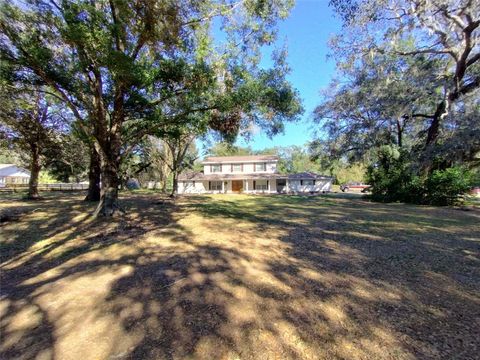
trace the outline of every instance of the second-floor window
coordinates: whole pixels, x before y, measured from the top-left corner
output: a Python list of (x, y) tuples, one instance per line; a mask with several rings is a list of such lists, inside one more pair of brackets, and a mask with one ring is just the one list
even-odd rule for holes
[(222, 168), (221, 170), (221, 164), (214, 164), (212, 165), (211, 166), (211, 171), (212, 173), (217, 172), (221, 172)]
[(262, 171), (266, 171), (266, 163), (256, 163), (255, 166), (255, 171), (257, 172)]
[(231, 169), (232, 172), (242, 172), (243, 170), (243, 164), (232, 164)]

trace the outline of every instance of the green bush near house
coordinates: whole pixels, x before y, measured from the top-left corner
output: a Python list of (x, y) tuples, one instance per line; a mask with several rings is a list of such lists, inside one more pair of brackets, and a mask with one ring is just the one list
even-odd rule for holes
[(368, 167), (367, 174), (368, 183), (371, 184), (371, 197), (374, 201), (391, 202), (402, 202), (419, 204), (444, 206), (460, 204), (464, 201), (463, 195), (466, 194), (473, 184), (473, 176), (470, 171), (460, 166), (456, 166), (440, 170), (436, 170), (426, 175), (418, 175), (407, 157), (407, 154), (396, 148), (390, 146), (386, 146), (379, 149), (377, 161)]

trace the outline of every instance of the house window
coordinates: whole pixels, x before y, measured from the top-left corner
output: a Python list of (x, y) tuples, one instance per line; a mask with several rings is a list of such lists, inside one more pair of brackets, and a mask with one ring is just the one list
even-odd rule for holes
[(268, 181), (266, 180), (257, 180), (255, 181), (254, 182), (254, 189), (257, 190), (268, 190)]
[(291, 189), (295, 189), (299, 187), (302, 183), (302, 181), (298, 180), (289, 180), (289, 186)]
[(232, 164), (231, 169), (232, 172), (243, 172), (243, 164)]
[(266, 171), (266, 163), (256, 163), (255, 166), (255, 171), (257, 172), (262, 171)]
[(213, 173), (217, 172), (221, 172), (221, 164), (213, 164), (215, 165), (211, 165), (211, 172)]
[(221, 191), (222, 189), (222, 181), (210, 181), (210, 190), (219, 191), (217, 190)]
[(301, 180), (302, 185), (315, 185), (315, 180)]

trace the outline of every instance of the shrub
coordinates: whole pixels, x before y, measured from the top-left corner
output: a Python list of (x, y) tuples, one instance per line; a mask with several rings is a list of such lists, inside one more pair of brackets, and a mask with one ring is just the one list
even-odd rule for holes
[(425, 180), (425, 203), (429, 204), (445, 206), (446, 205), (453, 205), (461, 202), (463, 194), (467, 193), (472, 184), (472, 173), (461, 167), (453, 167), (443, 170), (436, 170)]
[(390, 146), (384, 146), (379, 149), (377, 153), (377, 161), (368, 168), (367, 173), (367, 178), (368, 182), (371, 186), (371, 198), (376, 201), (391, 202), (395, 201), (419, 204), (439, 205), (443, 206), (456, 204), (462, 201), (462, 195), (468, 191), (472, 184), (473, 176), (469, 171), (461, 167), (451, 167), (444, 170), (436, 170), (425, 176), (421, 176), (415, 173), (409, 162), (406, 154), (395, 148)]
[(411, 180), (411, 171), (409, 171), (407, 162), (404, 154), (394, 147), (384, 146), (379, 149), (377, 155), (377, 161), (367, 168), (367, 181), (371, 186), (372, 198), (376, 201), (384, 201), (388, 202), (395, 201), (408, 201), (406, 198)]

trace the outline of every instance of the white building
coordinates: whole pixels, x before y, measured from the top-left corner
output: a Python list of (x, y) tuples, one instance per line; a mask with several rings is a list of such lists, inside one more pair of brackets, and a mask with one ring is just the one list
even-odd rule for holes
[(29, 183), (30, 177), (30, 172), (24, 169), (13, 164), (0, 164), (0, 187), (4, 187), (10, 184), (25, 185)]
[(325, 192), (330, 191), (333, 178), (308, 172), (296, 174), (284, 175), (278, 173), (277, 169), (278, 157), (269, 155), (261, 155), (257, 156), (207, 157), (202, 163), (204, 168), (203, 172), (180, 174), (178, 181), (178, 194), (207, 193), (294, 193)]

